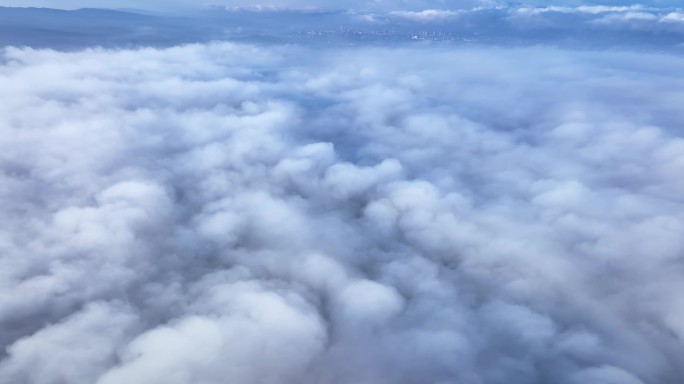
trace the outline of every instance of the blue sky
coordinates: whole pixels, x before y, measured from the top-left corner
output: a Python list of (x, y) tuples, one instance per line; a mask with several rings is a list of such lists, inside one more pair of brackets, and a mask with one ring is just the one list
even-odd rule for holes
[(270, 5), (285, 7), (345, 8), (358, 9), (381, 9), (386, 10), (409, 9), (426, 9), (430, 8), (443, 9), (450, 9), (469, 8), (477, 6), (500, 5), (511, 3), (530, 5), (566, 5), (570, 6), (599, 4), (606, 5), (624, 5), (641, 4), (655, 6), (677, 6), (682, 3), (677, 0), (644, 0), (640, 1), (618, 0), (606, 0), (602, 1), (584, 0), (545, 1), (541, 0), (506, 1), (500, 0), (370, 0), (325, 1), (309, 0), (282, 0), (278, 1), (268, 0), (258, 2), (243, 0), (211, 0), (203, 1), (181, 0), (148, 0), (144, 1), (124, 0), (102, 0), (98, 1), (86, 0), (1, 0), (0, 5), (5, 6), (30, 7), (44, 7), (69, 9), (89, 7), (104, 8), (134, 8), (156, 10), (166, 10), (182, 8), (199, 8), (212, 5), (239, 6)]

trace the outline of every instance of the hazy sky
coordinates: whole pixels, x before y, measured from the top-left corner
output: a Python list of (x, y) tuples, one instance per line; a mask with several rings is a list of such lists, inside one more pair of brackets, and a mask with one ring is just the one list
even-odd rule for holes
[[(1, 6), (66, 8), (67, 9), (88, 7), (117, 8), (133, 8), (161, 10), (179, 8), (198, 8), (211, 5), (242, 6), (271, 5), (286, 7), (346, 8), (361, 9), (383, 9), (387, 10), (406, 9), (422, 9), (431, 8), (446, 9), (467, 8), (486, 5), (504, 5), (511, 2), (502, 0), (362, 0), (331, 1), (311, 0), (266, 0), (258, 2), (243, 0), (210, 0), (204, 1), (182, 0), (147, 0), (143, 1), (127, 0), (102, 0), (98, 1), (86, 0), (1, 0)], [(663, 6), (676, 6), (682, 4), (677, 0), (644, 0), (640, 1), (618, 0), (605, 0), (601, 1), (589, 0), (562, 0), (553, 2), (553, 5), (575, 5), (588, 4), (621, 5), (641, 4)], [(537, 0), (523, 0), (514, 2), (532, 5), (549, 5), (549, 1)]]
[(285, 7), (347, 8), (355, 8), (378, 7), (394, 9), (436, 7), (467, 7), (476, 6), (485, 2), (476, 0), (448, 1), (412, 0), (408, 1), (394, 0), (382, 0), (372, 1), (356, 0), (338, 1), (294, 0), (273, 1), (267, 0), (258, 2), (242, 0), (214, 0), (202, 1), (180, 0), (149, 0), (145, 1), (125, 0), (103, 0), (99, 1), (77, 0), (52, 1), (48, 0), (3, 0), (0, 4), (8, 6), (34, 6), (60, 8), (70, 8), (93, 7), (117, 8), (166, 9), (177, 7), (185, 7), (196, 8), (213, 5), (239, 6), (274, 5)]

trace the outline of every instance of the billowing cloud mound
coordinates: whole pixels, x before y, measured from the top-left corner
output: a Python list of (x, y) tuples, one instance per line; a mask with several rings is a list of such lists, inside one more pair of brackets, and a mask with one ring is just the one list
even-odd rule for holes
[(214, 44), (130, 51), (91, 50), (68, 53), (7, 48), (2, 55), (0, 122), (0, 345), (0, 384), (313, 383), (425, 384), (560, 383), (678, 384), (684, 379), (684, 236), (684, 158), (682, 57), (653, 53), (569, 51), (546, 48), (364, 48), (316, 52), (303, 48)]

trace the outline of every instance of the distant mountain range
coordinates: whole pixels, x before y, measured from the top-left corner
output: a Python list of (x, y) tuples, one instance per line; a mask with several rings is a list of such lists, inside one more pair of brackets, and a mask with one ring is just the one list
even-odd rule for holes
[(217, 40), (260, 42), (319, 43), (343, 43), (347, 44), (431, 41), (449, 42), (462, 44), (481, 43), (578, 45), (584, 47), (639, 45), (646, 47), (681, 47), (684, 42), (684, 14), (677, 9), (661, 9), (630, 7), (535, 7), (484, 8), (467, 11), (426, 10), (421, 12), (393, 12), (382, 14), (341, 11), (316, 12), (304, 10), (272, 9), (230, 9), (218, 8), (190, 13), (179, 17), (134, 10), (81, 9), (70, 11), (42, 8), (20, 8), (0, 7), (0, 46), (26, 46), (39, 48), (76, 49), (95, 46), (110, 47), (161, 46)]
[(199, 28), (194, 26), (190, 20), (186, 20), (113, 10), (91, 9), (84, 9), (69, 11), (41, 8), (0, 8), (0, 45), (8, 45), (61, 48), (79, 48), (89, 46), (102, 46), (169, 45), (186, 42), (200, 41), (207, 37), (211, 31), (205, 27)]

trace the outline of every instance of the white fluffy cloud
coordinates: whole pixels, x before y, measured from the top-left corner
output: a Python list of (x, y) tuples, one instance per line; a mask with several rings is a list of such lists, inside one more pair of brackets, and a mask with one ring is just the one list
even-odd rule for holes
[(0, 383), (398, 383), (679, 383), (684, 375), (684, 321), (683, 280), (684, 228), (684, 141), (681, 137), (684, 59), (664, 53), (571, 51), (547, 48), (331, 48), (320, 51), (299, 47), (258, 47), (218, 43), (166, 49), (55, 51), (6, 48), (0, 73), (0, 203), (0, 342), (5, 349), (0, 361)]

